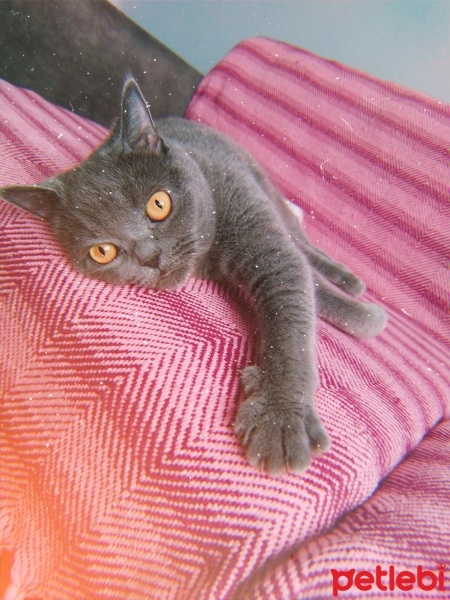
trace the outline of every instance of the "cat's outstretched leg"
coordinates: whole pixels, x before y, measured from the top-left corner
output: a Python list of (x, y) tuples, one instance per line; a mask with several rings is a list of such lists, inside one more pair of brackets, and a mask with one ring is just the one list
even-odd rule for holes
[[(242, 246), (242, 258), (238, 269), (248, 265), (245, 277), (238, 277), (242, 281), (246, 281), (258, 312), (261, 335), (261, 365), (245, 368), (242, 373), (242, 382), (245, 393), (245, 400), (239, 408), (234, 429), (242, 444), (249, 462), (272, 475), (278, 475), (284, 472), (301, 472), (309, 465), (311, 454), (326, 451), (329, 446), (329, 439), (321, 422), (314, 410), (313, 404), (318, 382), (315, 354), (315, 324), (316, 320), (313, 279), (311, 269), (305, 257), (286, 242), (285, 236), (274, 230), (270, 238), (271, 248), (267, 242), (267, 236), (258, 232), (263, 228), (254, 228), (251, 234), (245, 235), (246, 247)], [(235, 260), (231, 269), (239, 265)]]
[(241, 381), (247, 400), (241, 405), (235, 424), (235, 431), (246, 451), (246, 455), (250, 464), (275, 476), (285, 472), (299, 473), (306, 469), (310, 462), (311, 454), (320, 454), (329, 449), (330, 443), (328, 436), (310, 401), (295, 401), (293, 397), (286, 401), (274, 400), (266, 393), (263, 372), (260, 367), (250, 366), (241, 371)]
[(319, 273), (314, 273), (314, 281), (316, 292), (316, 304), (318, 313), (320, 317), (333, 325), (357, 338), (370, 338), (376, 336), (385, 328), (387, 321), (387, 316), (384, 310), (379, 306), (373, 303), (365, 303), (350, 297), (346, 295), (329, 283)]

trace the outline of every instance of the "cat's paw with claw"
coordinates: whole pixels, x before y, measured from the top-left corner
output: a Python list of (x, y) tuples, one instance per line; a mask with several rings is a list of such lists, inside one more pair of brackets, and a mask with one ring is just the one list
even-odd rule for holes
[(249, 463), (273, 476), (288, 472), (300, 473), (305, 470), (310, 462), (311, 454), (319, 454), (327, 450), (330, 445), (328, 436), (311, 404), (293, 400), (288, 402), (281, 400), (266, 392), (260, 386), (262, 378), (258, 367), (249, 367), (242, 372), (242, 382), (248, 396), (239, 409), (234, 429), (244, 448)]

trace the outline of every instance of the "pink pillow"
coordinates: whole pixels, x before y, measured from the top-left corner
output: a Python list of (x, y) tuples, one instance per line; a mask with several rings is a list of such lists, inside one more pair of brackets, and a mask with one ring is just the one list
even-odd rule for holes
[[(248, 148), (260, 160), (286, 196), (304, 208), (309, 238), (356, 271), (370, 286), (366, 297), (382, 303), (391, 316), (387, 330), (377, 339), (359, 342), (323, 323), (319, 326), (317, 351), (322, 383), (315, 403), (333, 442), (330, 452), (314, 461), (305, 475), (272, 479), (248, 466), (231, 428), (241, 394), (238, 388), (238, 370), (253, 361), (255, 320), (245, 299), (207, 282), (192, 280), (180, 291), (157, 293), (137, 287), (114, 287), (76, 275), (43, 222), (0, 200), (1, 393), (0, 548), (14, 554), (6, 600), (25, 598), (237, 599), (249, 581), (263, 584), (260, 598), (297, 597), (303, 584), (297, 576), (290, 589), (277, 576), (277, 566), (305, 546), (311, 561), (319, 549), (305, 544), (370, 497), (379, 484), (448, 412), (448, 326), (445, 322), (445, 248), (449, 246), (449, 224), (443, 217), (448, 197), (448, 145), (450, 122), (447, 106), (277, 42), (255, 39), (239, 45), (204, 79), (186, 115), (221, 129)], [(0, 82), (0, 185), (35, 182), (79, 162), (106, 134), (104, 129), (46, 102), (36, 94)], [(308, 590), (324, 584), (314, 569), (308, 574)]]

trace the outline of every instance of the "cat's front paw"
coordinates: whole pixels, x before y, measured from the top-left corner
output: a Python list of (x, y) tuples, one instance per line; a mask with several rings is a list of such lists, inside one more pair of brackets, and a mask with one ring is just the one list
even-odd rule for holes
[(253, 465), (273, 476), (288, 472), (300, 473), (306, 469), (310, 462), (311, 454), (325, 452), (330, 445), (328, 436), (311, 404), (294, 400), (289, 402), (279, 400), (258, 387), (259, 371), (257, 367), (251, 367), (245, 370), (242, 377), (245, 390), (251, 394), (246, 401), (240, 406), (235, 424), (235, 431), (245, 450), (248, 461)]

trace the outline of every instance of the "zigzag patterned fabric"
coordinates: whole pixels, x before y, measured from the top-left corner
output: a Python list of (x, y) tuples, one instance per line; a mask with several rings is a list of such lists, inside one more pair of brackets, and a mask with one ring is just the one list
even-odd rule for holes
[[(202, 82), (186, 115), (229, 134), (258, 158), (285, 196), (303, 208), (309, 238), (361, 276), (369, 286), (366, 298), (381, 303), (390, 315), (387, 329), (376, 340), (358, 341), (322, 322), (318, 329), (317, 357), (322, 381), (315, 404), (332, 440), (332, 450), (314, 461), (305, 475), (272, 479), (249, 466), (231, 428), (239, 401), (238, 371), (254, 361), (254, 315), (246, 298), (209, 282), (190, 280), (179, 292), (154, 292), (137, 287), (113, 287), (75, 274), (44, 222), (0, 200), (1, 403), (0, 536), (4, 600), (296, 600), (333, 598), (333, 569), (375, 572), (377, 565), (415, 572), (418, 566), (447, 576), (440, 563), (450, 565), (450, 437), (448, 279), (446, 259), (450, 245), (449, 106), (276, 41), (252, 38), (235, 47)], [(0, 185), (37, 182), (82, 160), (106, 135), (105, 129), (50, 104), (35, 94), (0, 81)], [(414, 584), (408, 598), (444, 598), (438, 585), (426, 592)], [(361, 590), (352, 585), (338, 597), (362, 598)], [(363, 597), (382, 596), (375, 584)], [(395, 586), (386, 597), (407, 597)]]

